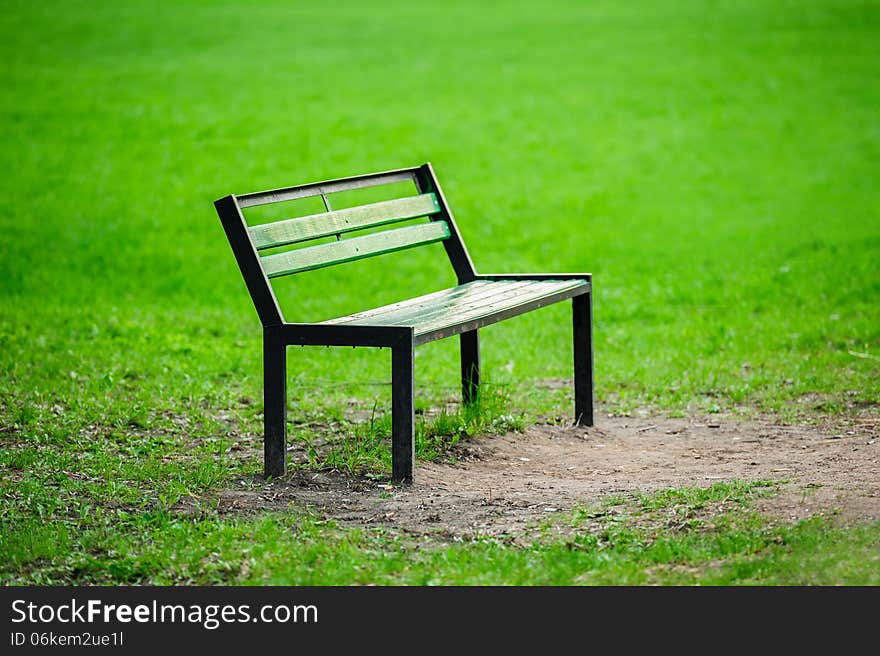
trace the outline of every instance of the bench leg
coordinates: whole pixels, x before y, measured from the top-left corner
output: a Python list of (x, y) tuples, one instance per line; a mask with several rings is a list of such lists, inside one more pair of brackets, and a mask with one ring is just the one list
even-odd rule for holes
[(286, 345), (270, 332), (266, 330), (264, 338), (264, 473), (266, 477), (275, 477), (284, 475), (286, 467)]
[(575, 419), (575, 425), (592, 426), (594, 422), (593, 411), (593, 356), (592, 333), (592, 313), (591, 292), (583, 295), (577, 296), (572, 299), (573, 314), (574, 372)]
[(411, 483), (413, 478), (414, 456), (414, 349), (411, 343), (392, 347), (392, 480), (396, 483)]
[(480, 375), (479, 330), (474, 330), (460, 334), (461, 375), (462, 379), (462, 399), (465, 406), (477, 401), (479, 391)]

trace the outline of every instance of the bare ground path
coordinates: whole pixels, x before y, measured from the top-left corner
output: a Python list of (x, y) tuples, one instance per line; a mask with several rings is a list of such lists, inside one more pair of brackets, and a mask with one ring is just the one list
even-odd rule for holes
[(432, 534), (446, 539), (479, 535), (525, 537), (554, 512), (598, 504), (611, 495), (642, 493), (672, 487), (706, 486), (723, 481), (783, 481), (779, 494), (759, 500), (759, 508), (781, 519), (794, 520), (820, 513), (835, 513), (847, 520), (880, 521), (880, 416), (859, 416), (812, 426), (781, 425), (771, 419), (743, 420), (721, 417), (671, 419), (660, 417), (603, 417), (591, 429), (538, 425), (519, 433), (469, 440), (457, 450), (455, 463), (423, 463), (416, 469), (416, 481), (411, 487), (392, 487), (364, 478), (340, 474), (296, 472), (276, 481), (221, 493), (220, 510), (231, 512), (298, 506), (312, 510), (343, 525), (387, 526), (415, 535)]

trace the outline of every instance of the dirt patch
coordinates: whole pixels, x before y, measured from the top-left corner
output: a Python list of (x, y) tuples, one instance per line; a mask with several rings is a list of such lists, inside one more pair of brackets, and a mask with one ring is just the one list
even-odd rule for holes
[(834, 513), (853, 521), (880, 520), (880, 448), (880, 416), (863, 416), (815, 426), (780, 425), (769, 419), (744, 421), (713, 416), (707, 418), (601, 417), (594, 428), (534, 426), (524, 432), (469, 440), (457, 450), (455, 463), (419, 463), (412, 487), (394, 487), (365, 478), (333, 473), (294, 472), (272, 483), (241, 481), (242, 489), (222, 492), (219, 500), (221, 512), (252, 511), (293, 506), (306, 508), (343, 525), (392, 527), (416, 536), (431, 535), (449, 540), (480, 535), (526, 537), (555, 513), (598, 504), (612, 495), (647, 493), (670, 487), (708, 486), (722, 481), (784, 481), (779, 494), (756, 501), (758, 509), (790, 521), (821, 513)]

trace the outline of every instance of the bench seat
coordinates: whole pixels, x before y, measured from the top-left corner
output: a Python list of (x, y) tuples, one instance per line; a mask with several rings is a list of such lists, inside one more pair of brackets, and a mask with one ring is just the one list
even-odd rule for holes
[(584, 293), (589, 290), (590, 282), (586, 279), (575, 278), (559, 280), (548, 279), (478, 280), (385, 306), (329, 320), (321, 323), (338, 325), (385, 326), (411, 327), (414, 331), (415, 344), (421, 344), (477, 329)]

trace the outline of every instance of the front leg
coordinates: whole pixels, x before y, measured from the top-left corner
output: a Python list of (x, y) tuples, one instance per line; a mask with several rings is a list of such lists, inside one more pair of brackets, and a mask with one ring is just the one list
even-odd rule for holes
[(411, 483), (413, 479), (414, 457), (414, 347), (411, 339), (392, 347), (392, 481), (398, 483)]
[(284, 476), (286, 469), (286, 344), (280, 339), (280, 335), (273, 330), (267, 328), (264, 332), (264, 355), (263, 359), (264, 381), (264, 477)]

